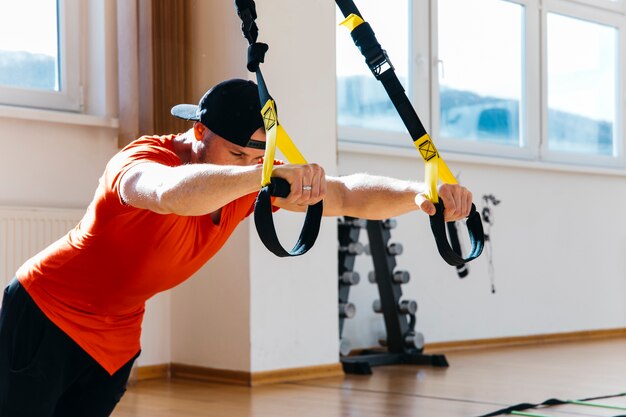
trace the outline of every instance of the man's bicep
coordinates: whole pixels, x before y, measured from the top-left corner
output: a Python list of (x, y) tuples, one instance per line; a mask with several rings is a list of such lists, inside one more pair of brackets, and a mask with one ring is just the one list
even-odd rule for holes
[(163, 186), (164, 181), (167, 176), (167, 171), (172, 168), (161, 164), (150, 162), (144, 162), (133, 166), (126, 171), (120, 179), (119, 190), (119, 196), (123, 203), (138, 208), (146, 209), (160, 213), (166, 213), (161, 207), (160, 192)]

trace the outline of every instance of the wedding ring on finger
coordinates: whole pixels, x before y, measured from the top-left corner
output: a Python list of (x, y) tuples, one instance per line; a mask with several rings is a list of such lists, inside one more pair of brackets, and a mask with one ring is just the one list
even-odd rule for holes
[(312, 186), (310, 185), (303, 185), (302, 188), (303, 191), (310, 191), (312, 190)]

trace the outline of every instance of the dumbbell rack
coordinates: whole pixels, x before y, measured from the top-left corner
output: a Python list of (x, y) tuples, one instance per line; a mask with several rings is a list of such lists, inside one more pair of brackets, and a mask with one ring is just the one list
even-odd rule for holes
[[(395, 256), (402, 252), (402, 245), (395, 243), (389, 243), (390, 237), (390, 229), (395, 227), (395, 220), (390, 219), (382, 221), (367, 221), (367, 229), (369, 240), (369, 251), (373, 259), (374, 270), (370, 277), (370, 281), (376, 282), (380, 298), (376, 304), (375, 309), (383, 314), (387, 336), (384, 342), (387, 350), (366, 350), (356, 356), (342, 356), (341, 360), (344, 372), (351, 374), (372, 374), (371, 367), (375, 366), (399, 364), (429, 365), (437, 367), (447, 367), (448, 363), (444, 355), (423, 355), (423, 337), (421, 333), (415, 331), (415, 313), (418, 305), (414, 301), (402, 300), (402, 293), (401, 284), (408, 282), (408, 271), (394, 271), (396, 264)], [(339, 227), (340, 247), (347, 247), (348, 239), (358, 239), (358, 231), (353, 231), (356, 219), (351, 219), (352, 228)], [(340, 249), (340, 276), (354, 266), (354, 255), (344, 255), (342, 260), (342, 252)], [(340, 303), (348, 303), (346, 290), (344, 300), (340, 292)]]

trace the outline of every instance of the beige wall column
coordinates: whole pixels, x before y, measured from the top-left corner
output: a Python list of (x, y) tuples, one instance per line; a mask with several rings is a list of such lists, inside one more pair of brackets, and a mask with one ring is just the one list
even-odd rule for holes
[[(236, 371), (251, 374), (267, 371), (334, 364), (338, 363), (336, 256), (336, 219), (325, 219), (316, 247), (306, 255), (292, 260), (277, 258), (263, 247), (251, 222), (243, 224), (220, 254), (190, 281), (174, 291), (172, 303), (172, 362), (208, 368)], [(335, 14), (334, 3), (322, 1), (299, 2), (276, 0), (271, 2), (257, 2), (259, 41), (271, 45), (262, 68), (271, 93), (278, 104), (280, 121), (307, 159), (321, 164), (331, 174), (336, 173), (334, 32)], [(188, 51), (191, 57), (191, 89), (196, 101), (208, 87), (226, 78), (249, 78), (246, 68), (247, 44), (242, 35), (232, 2), (190, 1), (191, 22)], [(302, 225), (303, 215), (279, 212), (275, 217), (279, 234), (285, 246), (293, 245)]]

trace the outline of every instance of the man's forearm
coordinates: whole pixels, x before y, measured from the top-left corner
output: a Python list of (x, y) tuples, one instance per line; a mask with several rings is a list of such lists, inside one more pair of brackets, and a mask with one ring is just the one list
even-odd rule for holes
[(399, 180), (393, 178), (363, 174), (355, 174), (329, 180), (336, 185), (329, 185), (329, 188), (339, 187), (339, 207), (329, 207), (329, 214), (344, 215), (375, 220), (389, 218), (420, 209), (415, 202), (416, 195), (425, 191), (425, 187), (423, 183)]

